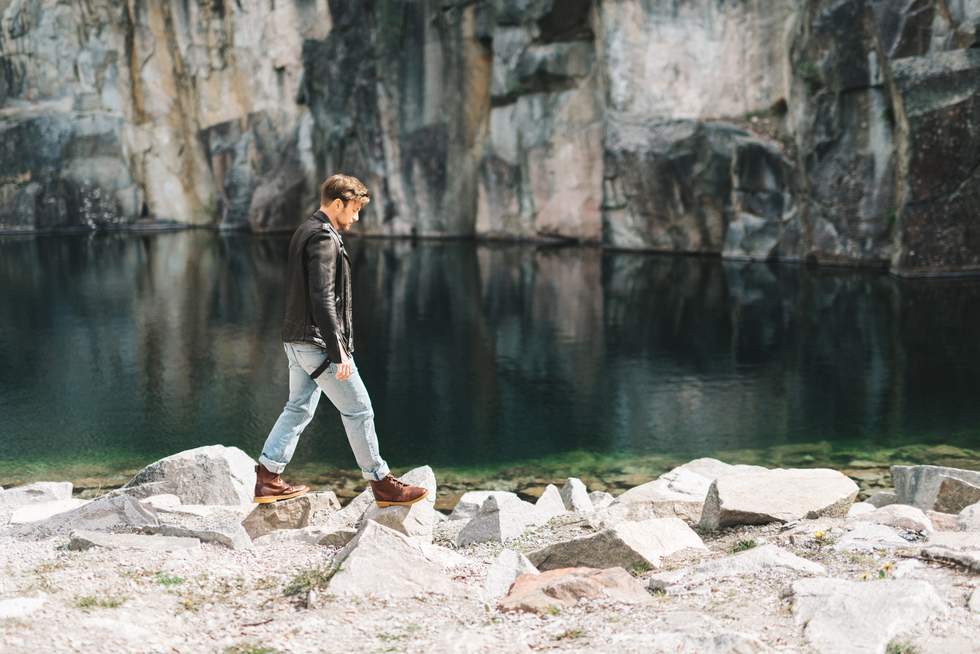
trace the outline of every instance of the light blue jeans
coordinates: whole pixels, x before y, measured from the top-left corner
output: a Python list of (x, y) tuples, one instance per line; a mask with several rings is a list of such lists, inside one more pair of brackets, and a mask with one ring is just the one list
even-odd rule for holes
[(340, 411), (352, 451), (365, 479), (381, 481), (389, 472), (388, 464), (380, 457), (371, 401), (352, 358), (352, 374), (344, 382), (336, 379), (337, 366), (332, 362), (315, 381), (309, 375), (327, 358), (323, 349), (309, 343), (285, 343), (284, 348), (289, 361), (289, 400), (266, 440), (259, 462), (273, 473), (280, 474), (293, 456), (300, 435), (312, 419), (322, 391)]

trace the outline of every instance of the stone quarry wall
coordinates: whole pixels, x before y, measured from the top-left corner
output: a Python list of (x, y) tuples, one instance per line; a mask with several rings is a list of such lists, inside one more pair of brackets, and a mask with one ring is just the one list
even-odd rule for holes
[(561, 238), (630, 249), (718, 254), (732, 258), (884, 266), (908, 275), (980, 271), (980, 48), (980, 4), (975, 0), (763, 0), (726, 3), (655, 0), (117, 0), (0, 0), (0, 230), (99, 227), (157, 221), (270, 231), (290, 229), (316, 206), (319, 181), (336, 170), (364, 178), (375, 194), (358, 228), (376, 236), (470, 236), (507, 239)]

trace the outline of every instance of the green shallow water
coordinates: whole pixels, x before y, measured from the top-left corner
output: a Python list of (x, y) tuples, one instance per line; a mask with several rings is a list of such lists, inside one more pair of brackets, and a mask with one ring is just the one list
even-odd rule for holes
[[(717, 259), (606, 252), (599, 248), (350, 239), (354, 278), (356, 360), (374, 402), (382, 452), (396, 470), (429, 463), (446, 479), (559, 478), (573, 474), (602, 479), (652, 476), (691, 458), (712, 455), (730, 462), (845, 467), (853, 460), (888, 463), (954, 461), (971, 468), (980, 442), (980, 345), (980, 284), (974, 281), (908, 282), (873, 271), (723, 262)], [(202, 445), (236, 445), (255, 457), (287, 397), (285, 359), (279, 341), (287, 238), (196, 231), (0, 238), (0, 487), (40, 478), (117, 481), (157, 458)], [(339, 418), (325, 401), (299, 444), (290, 472), (298, 482), (326, 478), (355, 468)], [(961, 449), (953, 454), (921, 454), (938, 445)]]

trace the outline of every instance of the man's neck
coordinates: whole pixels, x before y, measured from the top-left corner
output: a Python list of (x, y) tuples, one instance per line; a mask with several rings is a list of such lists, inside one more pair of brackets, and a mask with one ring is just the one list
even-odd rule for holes
[(332, 226), (339, 234), (339, 230), (340, 231), (336, 222), (336, 217), (332, 213), (329, 206), (320, 205), (319, 211), (325, 215)]

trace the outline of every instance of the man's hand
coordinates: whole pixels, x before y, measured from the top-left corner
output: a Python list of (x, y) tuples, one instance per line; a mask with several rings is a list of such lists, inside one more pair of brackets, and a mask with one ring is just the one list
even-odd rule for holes
[(342, 381), (348, 379), (352, 373), (352, 364), (348, 354), (347, 354), (342, 344), (340, 348), (341, 357), (341, 361), (337, 367), (336, 379)]

